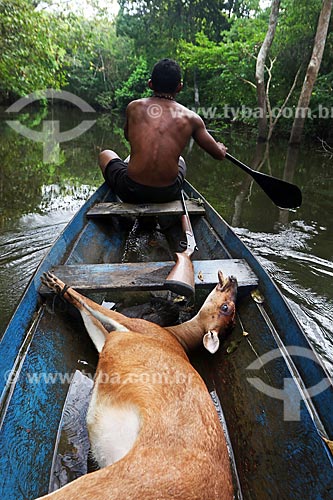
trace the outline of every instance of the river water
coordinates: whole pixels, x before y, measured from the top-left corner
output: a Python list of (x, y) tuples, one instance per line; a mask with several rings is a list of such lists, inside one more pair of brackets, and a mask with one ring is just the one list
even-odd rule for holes
[[(251, 166), (257, 165), (262, 171), (296, 183), (303, 191), (303, 205), (295, 211), (279, 210), (248, 175), (228, 161), (216, 162), (192, 143), (184, 152), (188, 167), (188, 179), (231, 225), (275, 280), (302, 324), (308, 337), (329, 370), (333, 374), (333, 230), (332, 213), (333, 191), (333, 158), (326, 152), (319, 140), (306, 141), (297, 155), (288, 153), (286, 141), (274, 142), (270, 147), (265, 164), (259, 165), (259, 160), (265, 152), (256, 147), (255, 134), (245, 130), (227, 129), (220, 133), (214, 132), (215, 138), (226, 143), (231, 154)], [(109, 114), (91, 116), (96, 122), (88, 131), (73, 140), (61, 143), (59, 149), (53, 148), (52, 155), (43, 145), (20, 135), (7, 124), (6, 120), (18, 120), (1, 109), (0, 117), (0, 337), (28, 281), (41, 259), (76, 211), (103, 180), (97, 165), (97, 157), (100, 149), (113, 148), (124, 158), (128, 152), (128, 146), (122, 134), (122, 119)], [(29, 109), (19, 118), (24, 125), (42, 131), (44, 119), (60, 122), (60, 131), (70, 130), (88, 117), (77, 111), (58, 107), (47, 116), (46, 111)]]

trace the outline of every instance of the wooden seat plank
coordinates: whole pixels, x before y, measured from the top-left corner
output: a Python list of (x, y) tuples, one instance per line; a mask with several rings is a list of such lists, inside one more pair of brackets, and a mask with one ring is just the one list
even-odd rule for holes
[[(166, 289), (165, 280), (175, 263), (171, 261), (165, 262), (150, 262), (103, 264), (71, 265), (56, 266), (51, 271), (68, 285), (76, 289), (83, 291), (124, 290), (157, 290)], [(239, 289), (251, 290), (257, 287), (258, 279), (246, 262), (238, 259), (221, 259), (219, 260), (209, 260), (193, 261), (195, 277), (195, 286), (200, 287), (211, 287), (218, 282), (218, 270), (222, 271), (225, 276), (236, 276)], [(40, 287), (42, 295), (48, 293), (46, 287)]]
[[(115, 215), (132, 216), (147, 216), (170, 215), (181, 215), (184, 211), (181, 201), (177, 200), (172, 202), (164, 203), (132, 204), (119, 202), (99, 203), (93, 206), (87, 213), (87, 217), (107, 217)], [(205, 215), (205, 208), (194, 200), (188, 200), (186, 203), (188, 213), (194, 215)]]

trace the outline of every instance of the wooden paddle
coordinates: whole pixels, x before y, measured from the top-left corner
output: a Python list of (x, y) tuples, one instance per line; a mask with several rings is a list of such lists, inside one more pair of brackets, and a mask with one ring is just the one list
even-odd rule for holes
[(302, 194), (300, 189), (295, 185), (288, 182), (252, 169), (228, 153), (227, 152), (225, 158), (227, 159), (242, 169), (250, 175), (264, 191), (268, 196), (278, 207), (286, 209), (294, 209), (300, 207), (302, 203)]

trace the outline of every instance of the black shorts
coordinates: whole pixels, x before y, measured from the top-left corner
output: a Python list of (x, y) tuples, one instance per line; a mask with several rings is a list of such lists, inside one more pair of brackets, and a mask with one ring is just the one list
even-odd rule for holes
[(186, 174), (186, 165), (182, 157), (179, 160), (179, 169), (177, 179), (172, 185), (164, 187), (153, 187), (140, 184), (128, 177), (127, 172), (127, 168), (128, 164), (119, 158), (114, 158), (107, 165), (104, 172), (104, 178), (115, 194), (118, 195), (123, 202), (134, 203), (162, 203), (180, 199), (180, 194)]

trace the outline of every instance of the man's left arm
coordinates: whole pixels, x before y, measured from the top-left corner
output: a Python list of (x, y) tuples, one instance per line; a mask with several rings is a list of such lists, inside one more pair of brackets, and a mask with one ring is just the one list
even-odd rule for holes
[(197, 143), (202, 148), (207, 152), (214, 158), (219, 160), (223, 160), (227, 151), (227, 147), (222, 143), (218, 142), (209, 134), (203, 121), (197, 114), (194, 120), (194, 128), (192, 136)]

